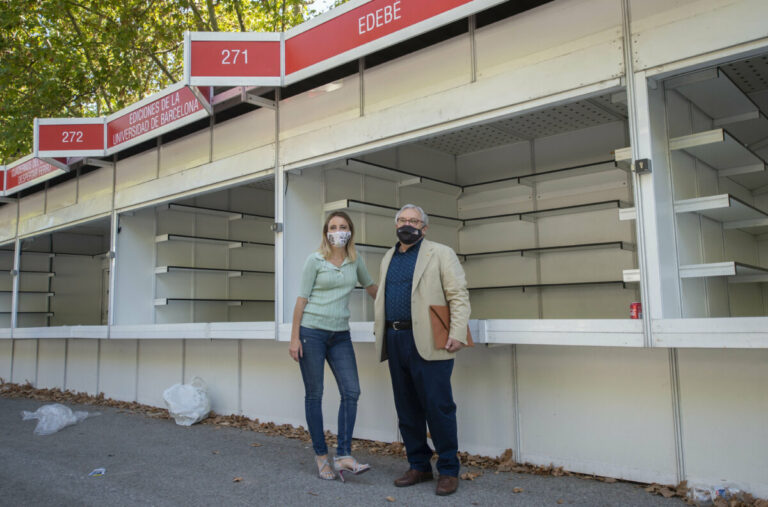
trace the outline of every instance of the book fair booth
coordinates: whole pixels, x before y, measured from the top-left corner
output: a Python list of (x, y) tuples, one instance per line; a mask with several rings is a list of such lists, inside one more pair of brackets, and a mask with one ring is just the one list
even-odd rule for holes
[[(355, 222), (358, 251), (376, 281), (383, 253), (395, 243), (394, 215), (404, 203), (418, 204), (429, 214), (428, 238), (453, 247), (467, 275), (476, 347), (458, 353), (453, 377), (461, 450), (494, 456), (511, 447), (516, 460), (636, 481), (712, 486), (727, 483), (758, 496), (768, 496), (768, 399), (768, 103), (768, 4), (753, 0), (563, 0), (543, 1), (453, 0), (444, 2), (355, 0), (283, 33), (187, 33), (183, 81), (108, 117), (34, 120), (35, 152), (4, 167), (0, 228), (0, 373), (5, 381), (74, 390), (161, 407), (164, 388), (200, 375), (207, 382), (215, 412), (305, 426), (301, 374), (286, 352), (304, 259), (318, 247), (326, 213), (346, 210)], [(356, 437), (392, 442), (399, 438), (387, 368), (374, 358), (372, 300), (360, 288), (350, 297), (351, 323), (362, 387)], [(327, 425), (334, 432), (337, 393), (327, 390)]]

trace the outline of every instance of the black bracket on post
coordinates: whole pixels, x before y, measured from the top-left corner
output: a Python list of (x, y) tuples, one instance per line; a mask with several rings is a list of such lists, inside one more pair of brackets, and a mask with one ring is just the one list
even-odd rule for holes
[(637, 174), (644, 174), (652, 172), (651, 163), (651, 159), (637, 159), (634, 164), (634, 169)]

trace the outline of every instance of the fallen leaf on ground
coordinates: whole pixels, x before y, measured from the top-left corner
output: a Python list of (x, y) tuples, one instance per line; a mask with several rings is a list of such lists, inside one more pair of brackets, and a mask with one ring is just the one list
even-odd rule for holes
[(263, 445), (259, 443), (251, 443), (250, 446), (255, 447), (260, 447)]
[(558, 499), (557, 502), (559, 504), (563, 504), (564, 502), (564, 500), (562, 499)]
[(513, 493), (520, 493), (524, 491), (524, 489), (519, 487), (515, 487), (514, 489), (513, 487)]
[(211, 452), (213, 453), (212, 454), (216, 455), (220, 454), (220, 451), (216, 450), (215, 450)]
[(482, 472), (466, 472), (462, 474), (461, 473), (460, 478), (463, 480), (468, 480), (472, 481), (476, 478), (482, 475)]
[(395, 502), (395, 498), (391, 496), (387, 496), (389, 497), (386, 497), (386, 500), (390, 502)]
[(660, 494), (664, 497), (666, 498), (670, 498), (676, 495), (676, 492), (666, 487), (665, 487), (660, 490)]
[(319, 494), (314, 492), (310, 492), (312, 491), (308, 492), (309, 495), (315, 496), (319, 496)]
[(243, 478), (241, 477), (235, 477), (232, 482), (242, 482), (243, 480)]

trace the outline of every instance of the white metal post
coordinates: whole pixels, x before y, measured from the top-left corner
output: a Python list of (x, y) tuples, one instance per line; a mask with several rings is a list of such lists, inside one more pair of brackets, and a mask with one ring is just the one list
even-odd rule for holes
[(640, 266), (641, 282), (644, 286), (644, 314), (649, 319), (678, 318), (682, 316), (679, 267), (676, 243), (676, 231), (672, 182), (668, 153), (667, 130), (663, 90), (659, 87), (651, 88), (644, 72), (635, 74), (634, 100), (636, 106), (635, 123), (638, 133), (633, 150), (633, 160), (646, 158), (651, 160), (652, 173), (634, 176), (638, 233), (643, 235), (644, 264)]
[(275, 185), (274, 193), (275, 205), (275, 249), (274, 253), (275, 275), (275, 339), (280, 340), (280, 328), (284, 320), (284, 233), (283, 226), (284, 222), (285, 172), (280, 163), (280, 88), (275, 88), (275, 167), (274, 171)]
[(20, 270), (20, 254), (21, 242), (17, 235), (14, 244), (13, 278), (11, 306), (11, 329), (16, 329), (18, 321), (17, 316), (18, 310)]
[(111, 226), (110, 230), (111, 234), (110, 240), (109, 261), (110, 270), (109, 277), (108, 315), (108, 325), (112, 327), (115, 323), (115, 296), (116, 274), (116, 258), (118, 235), (119, 220), (118, 213), (113, 209), (111, 216)]
[[(644, 345), (651, 348), (654, 344), (652, 322), (657, 319), (680, 317), (682, 313), (674, 204), (667, 135), (666, 114), (663, 90), (647, 78), (645, 72), (634, 72), (633, 61), (630, 0), (622, 0), (625, 67), (629, 113), (629, 123), (632, 157), (633, 189), (636, 213), (637, 246), (643, 314)], [(672, 428), (675, 444), (675, 466), (678, 482), (685, 480), (686, 476), (681, 417), (679, 374), (676, 349), (670, 349), (668, 355), (672, 409)], [(651, 171), (637, 174), (636, 161), (647, 158), (651, 163)]]

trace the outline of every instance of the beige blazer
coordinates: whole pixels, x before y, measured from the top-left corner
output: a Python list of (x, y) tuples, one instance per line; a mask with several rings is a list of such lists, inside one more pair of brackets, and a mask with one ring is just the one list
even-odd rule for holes
[[(466, 344), (467, 340), (467, 325), (470, 315), (470, 306), (464, 271), (454, 251), (448, 246), (423, 239), (419, 251), (414, 271), (411, 299), (412, 322), (415, 344), (420, 356), (426, 360), (441, 360), (454, 358), (455, 354), (443, 349), (437, 350), (434, 345), (429, 309), (429, 305), (446, 305), (450, 306), (451, 322), (449, 337)], [(387, 251), (382, 261), (380, 269), (378, 293), (374, 304), (375, 314), (374, 330), (377, 354), (381, 361), (387, 360), (385, 318), (386, 275), (394, 252), (394, 247)]]

